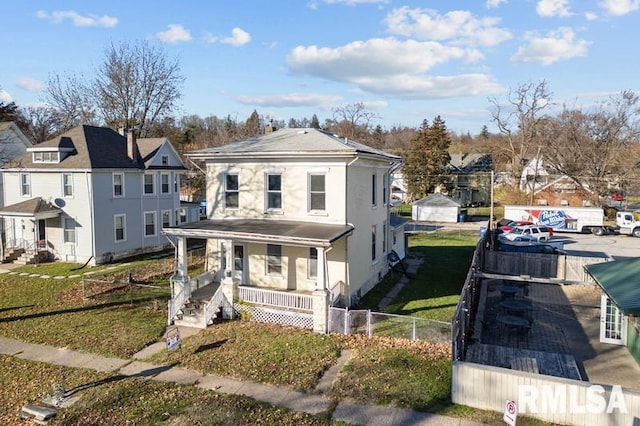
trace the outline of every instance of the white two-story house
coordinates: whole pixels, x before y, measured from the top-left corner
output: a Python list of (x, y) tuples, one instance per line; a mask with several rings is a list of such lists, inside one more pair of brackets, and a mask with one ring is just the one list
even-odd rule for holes
[[(176, 239), (178, 272), (174, 280), (174, 306), (169, 315), (183, 316), (181, 307), (196, 297), (193, 293), (204, 281), (224, 284), (220, 288), (229, 303), (237, 302), (236, 311), (252, 305), (254, 317), (265, 314), (265, 310), (283, 308), (296, 313), (297, 319), (290, 322), (323, 331), (323, 318), (329, 305), (338, 302), (350, 306), (380, 281), (390, 269), (389, 254), (394, 250), (400, 259), (405, 256), (404, 222), (390, 215), (390, 174), (401, 165), (401, 158), (330, 133), (315, 129), (282, 129), (261, 136), (186, 154), (195, 162), (204, 164), (207, 186), (207, 218), (197, 223), (162, 229), (166, 234)], [(184, 260), (187, 238), (206, 239), (208, 280), (194, 280), (188, 276)], [(298, 320), (307, 313), (309, 322)]]
[(3, 261), (15, 260), (19, 254), (25, 262), (42, 261), (51, 259), (92, 264), (99, 264), (141, 253), (159, 250), (172, 244), (161, 232), (162, 228), (186, 222), (179, 200), (180, 177), (186, 169), (179, 155), (167, 138), (154, 138), (136, 139), (130, 131), (126, 136), (111, 129), (84, 125), (75, 128), (53, 139), (28, 148), (26, 154), (3, 167), (4, 193), (4, 206), (0, 211), (6, 235), (3, 247)]

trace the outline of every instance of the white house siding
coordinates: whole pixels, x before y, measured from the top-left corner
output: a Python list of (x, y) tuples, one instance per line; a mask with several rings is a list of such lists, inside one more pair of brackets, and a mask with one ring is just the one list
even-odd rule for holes
[(453, 223), (458, 222), (458, 217), (460, 210), (458, 207), (427, 206), (419, 205), (412, 205), (412, 219), (420, 221), (449, 222)]
[[(249, 218), (271, 218), (279, 220), (298, 220), (328, 223), (345, 223), (345, 203), (344, 186), (345, 166), (344, 162), (323, 163), (299, 162), (274, 162), (268, 163), (237, 163), (233, 164), (223, 163), (210, 164), (207, 168), (207, 199), (211, 206), (210, 217), (216, 219), (228, 217)], [(308, 211), (308, 177), (310, 173), (325, 173), (326, 211), (317, 213)], [(282, 173), (282, 210), (277, 212), (267, 212), (265, 203), (266, 187), (266, 173)], [(239, 209), (229, 209), (224, 206), (225, 177), (227, 173), (237, 173), (239, 177)]]
[[(363, 295), (376, 285), (388, 270), (388, 265), (383, 249), (383, 225), (386, 221), (387, 236), (389, 234), (388, 208), (383, 204), (383, 177), (388, 171), (387, 162), (374, 162), (361, 159), (348, 168), (347, 185), (348, 201), (347, 210), (348, 222), (353, 224), (355, 228), (353, 235), (348, 238), (348, 254), (350, 261), (349, 295), (356, 299)], [(376, 259), (372, 261), (372, 230), (374, 224), (376, 228)], [(376, 176), (376, 205), (374, 206), (372, 201), (372, 176), (375, 172)], [(389, 248), (389, 235), (386, 239)]]

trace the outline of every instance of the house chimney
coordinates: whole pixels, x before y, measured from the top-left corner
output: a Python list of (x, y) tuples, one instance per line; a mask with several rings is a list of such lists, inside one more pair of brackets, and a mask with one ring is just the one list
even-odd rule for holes
[(137, 146), (135, 133), (133, 129), (128, 129), (130, 130), (125, 131), (127, 140), (127, 156), (133, 161), (137, 161), (138, 150)]

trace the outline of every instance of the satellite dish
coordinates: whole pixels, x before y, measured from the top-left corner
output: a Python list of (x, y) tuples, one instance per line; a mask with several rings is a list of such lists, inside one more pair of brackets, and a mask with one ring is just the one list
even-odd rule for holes
[(54, 201), (54, 203), (57, 207), (61, 208), (65, 207), (66, 203), (64, 199), (58, 198), (57, 197)]

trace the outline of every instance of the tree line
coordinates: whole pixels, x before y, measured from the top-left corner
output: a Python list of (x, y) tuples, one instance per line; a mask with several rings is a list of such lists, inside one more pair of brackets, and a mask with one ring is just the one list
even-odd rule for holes
[(348, 137), (361, 143), (403, 156), (405, 173), (414, 198), (426, 195), (447, 181), (449, 153), (486, 153), (492, 156), (495, 170), (510, 175), (513, 187), (516, 191), (524, 168), (534, 158), (542, 159), (546, 168), (572, 179), (580, 186), (599, 195), (606, 195), (613, 185), (636, 192), (640, 159), (640, 102), (637, 94), (628, 90), (612, 95), (605, 101), (588, 108), (555, 104), (547, 81), (529, 82), (512, 89), (502, 98), (489, 98), (490, 118), (498, 132), (490, 133), (486, 125), (475, 135), (450, 132), (441, 116), (434, 117), (430, 125), (426, 118), (417, 128), (400, 125), (385, 129), (375, 122), (381, 118), (360, 102), (334, 107), (330, 116), (321, 121), (315, 113), (312, 117), (290, 118), (287, 122), (253, 112), (249, 117), (184, 115), (178, 118), (178, 103), (184, 81), (178, 61), (170, 58), (162, 50), (143, 41), (112, 44), (105, 49), (103, 60), (89, 79), (73, 74), (51, 75), (47, 82), (45, 105), (20, 108), (13, 103), (6, 105), (0, 102), (0, 121), (13, 121), (36, 143), (48, 140), (80, 124), (134, 129), (141, 137), (168, 137), (181, 152), (217, 146), (263, 133), (266, 126), (319, 128)]

